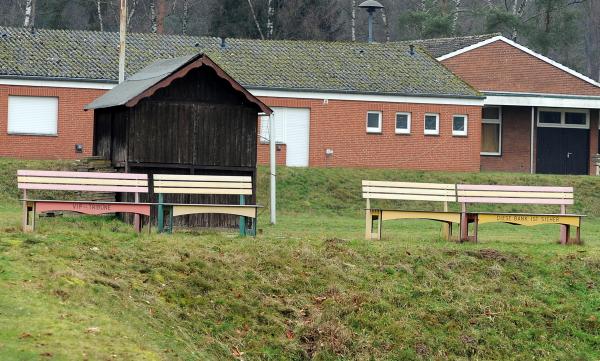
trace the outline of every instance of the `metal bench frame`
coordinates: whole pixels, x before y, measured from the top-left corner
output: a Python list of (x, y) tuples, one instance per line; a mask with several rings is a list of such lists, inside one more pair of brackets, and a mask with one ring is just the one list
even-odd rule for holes
[[(140, 215), (150, 216), (151, 203), (139, 203), (139, 193), (148, 193), (148, 181), (147, 174), (84, 172), (52, 171), (27, 170), (17, 170), (18, 188), (23, 190), (23, 203), (22, 226), (24, 232), (31, 232), (35, 231), (36, 214), (54, 211), (66, 211), (92, 215), (116, 213), (134, 213), (134, 228), (140, 233), (141, 225)], [(100, 192), (135, 193), (135, 202), (116, 202), (102, 201), (29, 199), (26, 191), (41, 190), (87, 192)]]

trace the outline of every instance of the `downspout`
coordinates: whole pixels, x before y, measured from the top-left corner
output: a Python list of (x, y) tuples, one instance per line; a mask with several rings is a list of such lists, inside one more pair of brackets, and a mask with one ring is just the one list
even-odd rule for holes
[(533, 174), (535, 173), (534, 164), (534, 141), (535, 121), (535, 108), (533, 105), (531, 108), (531, 129), (530, 150), (530, 173)]

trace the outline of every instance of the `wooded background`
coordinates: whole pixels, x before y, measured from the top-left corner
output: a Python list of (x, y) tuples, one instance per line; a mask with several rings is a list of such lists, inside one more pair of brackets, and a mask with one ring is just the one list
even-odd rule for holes
[[(376, 14), (375, 38), (378, 42), (469, 35), (497, 32), (600, 81), (600, 0), (379, 0), (386, 8)], [(363, 0), (129, 0), (128, 27), (130, 31), (244, 38), (346, 40), (365, 41), (367, 28), (366, 11), (356, 7)], [(119, 0), (0, 0), (0, 25), (8, 26), (109, 31), (118, 31)]]

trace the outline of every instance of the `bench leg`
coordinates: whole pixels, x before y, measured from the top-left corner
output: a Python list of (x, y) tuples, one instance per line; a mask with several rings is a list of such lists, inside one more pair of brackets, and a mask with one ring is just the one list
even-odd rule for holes
[(476, 244), (478, 241), (478, 217), (479, 216), (475, 215), (474, 224), (474, 229), (473, 240)]
[(564, 244), (568, 243), (569, 236), (570, 230), (568, 225), (560, 225), (560, 243), (564, 245)]
[(157, 218), (157, 232), (159, 233), (163, 233), (164, 229), (164, 208), (162, 202), (163, 204), (163, 194), (159, 194), (158, 197)]
[(239, 225), (239, 232), (240, 236), (246, 236), (247, 231), (246, 226), (246, 217), (242, 216), (240, 216)]
[(372, 238), (372, 228), (373, 222), (372, 217), (372, 213), (370, 209), (366, 209), (366, 213), (365, 224), (366, 227), (365, 232), (365, 239), (367, 240), (371, 240)]
[(168, 229), (168, 233), (171, 234), (173, 233), (174, 223), (173, 219), (174, 217), (173, 213), (174, 211), (173, 206), (169, 206), (168, 208), (169, 210), (169, 218)]
[(445, 240), (450, 241), (452, 237), (452, 222), (444, 222), (442, 225), (442, 236)]
[(35, 229), (36, 211), (35, 206), (35, 202), (23, 201), (22, 228), (23, 232), (33, 232)]
[(575, 240), (576, 244), (581, 244), (580, 233), (580, 227), (576, 227), (576, 236)]
[(377, 234), (376, 238), (377, 240), (381, 240), (382, 232), (382, 215), (383, 211), (381, 210), (380, 210), (377, 216)]
[(463, 212), (461, 215), (460, 230), (459, 242), (463, 242), (468, 241), (468, 221), (466, 213)]

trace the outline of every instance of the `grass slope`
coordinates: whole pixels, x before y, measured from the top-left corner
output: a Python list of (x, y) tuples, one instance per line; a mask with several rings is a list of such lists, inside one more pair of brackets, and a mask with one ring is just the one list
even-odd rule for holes
[[(579, 199), (576, 210), (593, 214), (598, 199), (592, 191), (599, 181), (590, 177), (534, 177), (505, 174), (451, 174), (366, 170), (281, 169), (279, 177), (280, 214), (278, 226), (267, 226), (266, 213), (259, 221), (264, 232), (255, 239), (238, 237), (233, 233), (187, 231), (170, 235), (138, 235), (120, 221), (98, 217), (65, 217), (41, 220), (36, 234), (24, 234), (19, 231), (19, 210), (14, 189), (14, 170), (25, 163), (1, 160), (0, 199), (4, 200), (0, 213), (0, 360), (228, 360), (286, 360), (541, 359), (594, 360), (600, 358), (600, 224), (594, 216), (586, 222), (584, 233), (586, 245), (562, 247), (554, 242), (559, 229), (551, 226), (531, 228), (491, 225), (482, 229), (482, 244), (456, 244), (439, 241), (439, 226), (430, 222), (390, 222), (385, 228), (384, 241), (363, 242), (362, 201), (358, 193), (361, 178), (486, 182), (530, 184), (576, 184)], [(259, 199), (266, 200), (266, 173), (261, 169)], [(39, 164), (34, 166), (63, 167), (63, 163)]]

